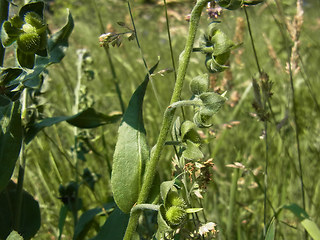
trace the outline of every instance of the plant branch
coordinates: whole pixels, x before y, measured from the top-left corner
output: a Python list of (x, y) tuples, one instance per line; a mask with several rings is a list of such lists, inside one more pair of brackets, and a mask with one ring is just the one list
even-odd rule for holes
[[(121, 88), (120, 90), (119, 82), (117, 79), (117, 77), (115, 69), (111, 56), (109, 52), (109, 48), (106, 46), (104, 46), (104, 48), (109, 64), (112, 76), (112, 80), (114, 85), (115, 86), (119, 101), (122, 113), (126, 112), (125, 111), (125, 106), (122, 97)], [(100, 30), (100, 33), (103, 34), (105, 33), (104, 27), (101, 15), (98, 7), (97, 6), (96, 1), (94, 0), (93, 3), (94, 7), (98, 17)]]
[[(187, 69), (190, 59), (197, 30), (201, 14), (202, 11), (208, 1), (209, 0), (198, 0), (195, 6), (192, 11), (191, 15), (189, 28), (189, 32), (184, 52), (182, 54), (178, 69), (177, 78), (171, 100), (169, 104), (179, 101)], [(170, 111), (165, 112), (160, 132), (158, 138), (154, 153), (152, 155), (147, 167), (141, 191), (138, 200), (137, 204), (141, 204), (145, 202), (147, 198), (155, 176), (156, 170), (160, 157), (162, 151), (171, 125), (174, 117), (175, 110)], [(136, 229), (141, 211), (136, 211), (131, 214), (125, 235), (123, 240), (130, 240)]]

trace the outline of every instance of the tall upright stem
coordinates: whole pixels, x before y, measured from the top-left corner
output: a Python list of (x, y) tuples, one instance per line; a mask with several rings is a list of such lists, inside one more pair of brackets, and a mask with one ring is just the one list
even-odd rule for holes
[[(179, 101), (187, 69), (189, 63), (196, 34), (201, 14), (202, 11), (206, 4), (210, 0), (198, 0), (195, 6), (192, 11), (191, 15), (189, 28), (189, 32), (187, 40), (184, 51), (181, 56), (177, 76), (173, 93), (171, 99), (170, 104)], [(151, 157), (150, 161), (146, 170), (145, 176), (137, 204), (141, 204), (145, 202), (147, 198), (155, 176), (156, 170), (160, 157), (162, 151), (171, 125), (174, 117), (175, 109), (171, 110), (166, 109), (161, 128), (155, 149)], [(123, 240), (131, 240), (132, 237), (136, 229), (141, 211), (136, 211), (131, 214), (125, 235)]]
[[(6, 0), (0, 0), (0, 28), (2, 25), (2, 23), (8, 19), (9, 7), (9, 2)], [(0, 67), (2, 67), (4, 62), (5, 50), (5, 49), (0, 42)]]

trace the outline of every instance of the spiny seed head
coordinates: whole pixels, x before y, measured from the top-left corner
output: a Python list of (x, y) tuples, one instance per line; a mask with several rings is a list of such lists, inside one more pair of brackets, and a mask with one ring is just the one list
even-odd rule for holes
[(35, 53), (39, 50), (40, 46), (40, 40), (41, 42), (40, 36), (36, 33), (24, 33), (20, 35), (17, 41), (18, 47), (22, 52), (29, 53)]
[(177, 206), (182, 208), (186, 208), (186, 204), (184, 200), (178, 195), (178, 193), (174, 191), (170, 191), (167, 196), (167, 198), (166, 202), (167, 202), (169, 206)]
[(187, 214), (183, 208), (176, 206), (171, 206), (166, 212), (166, 216), (167, 222), (171, 225), (176, 226), (182, 223), (182, 222), (185, 218)]
[(29, 12), (25, 14), (24, 21), (28, 24), (29, 24), (38, 29), (44, 26), (44, 22), (43, 20), (37, 13), (33, 12)]

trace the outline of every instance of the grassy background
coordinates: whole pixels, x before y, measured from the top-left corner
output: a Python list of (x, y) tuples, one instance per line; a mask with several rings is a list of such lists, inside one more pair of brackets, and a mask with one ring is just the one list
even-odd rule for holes
[[(258, 121), (254, 114), (251, 81), (252, 77), (258, 77), (243, 10), (223, 12), (221, 28), (233, 39), (236, 35), (243, 38), (243, 45), (232, 53), (230, 71), (211, 76), (212, 88), (227, 90), (228, 102), (215, 118), (213, 127), (203, 132), (208, 139), (208, 144), (202, 147), (207, 158), (214, 157), (215, 171), (212, 183), (208, 186), (204, 201), (204, 207), (209, 221), (217, 222), (220, 233), (217, 239), (225, 239), (232, 174), (235, 170), (225, 166), (236, 161), (242, 163), (246, 168), (240, 171), (237, 187), (235, 207), (233, 215), (232, 228), (233, 239), (258, 239), (262, 236), (263, 222), (263, 190), (259, 186), (263, 187), (265, 163), (265, 143), (261, 137), (263, 133), (263, 123)], [(268, 73), (273, 83), (273, 95), (271, 102), (274, 118), (270, 118), (268, 131), (269, 181), (268, 198), (275, 209), (286, 203), (295, 203), (302, 205), (299, 173), (290, 88), (289, 76), (286, 71), (287, 54), (285, 42), (281, 36), (279, 25), (280, 18), (273, 0), (267, 3), (248, 9), (254, 38), (261, 67)], [(48, 25), (53, 32), (64, 24), (66, 16), (66, 8), (70, 8), (75, 20), (75, 28), (71, 38), (69, 50), (61, 64), (50, 67), (43, 100), (45, 117), (71, 115), (73, 111), (75, 86), (77, 77), (77, 49), (86, 48), (95, 62), (90, 66), (95, 73), (95, 78), (90, 81), (82, 80), (88, 91), (87, 96), (97, 110), (106, 113), (121, 111), (106, 56), (98, 41), (99, 34), (98, 19), (91, 1), (79, 0), (57, 1), (50, 7), (54, 14), (48, 14)], [(319, 109), (316, 103), (320, 101), (316, 91), (320, 87), (318, 66), (320, 59), (318, 52), (320, 45), (320, 17), (317, 11), (320, 6), (319, 1), (305, 1), (305, 17), (301, 35), (300, 63), (301, 71), (294, 77), (295, 95), (297, 106), (298, 123), (300, 128), (301, 152), (305, 185), (306, 203), (306, 210), (315, 222), (320, 226), (320, 182), (319, 178), (320, 142)], [(74, 144), (74, 129), (67, 124), (63, 123), (45, 130), (28, 146), (25, 188), (40, 202), (42, 218), (42, 226), (35, 239), (57, 239), (59, 211), (62, 203), (59, 199), (59, 185), (76, 179), (76, 175), (71, 150)], [(94, 193), (87, 188), (81, 188), (79, 195), (83, 200), (83, 210), (93, 208), (109, 201), (111, 196), (109, 166), (112, 161), (113, 150), (115, 145), (118, 123), (85, 132), (99, 155), (92, 152), (86, 153), (86, 161), (79, 164), (79, 174), (86, 166), (93, 172), (100, 174), (101, 178), (96, 184)], [(146, 4), (141, 1), (133, 1), (133, 9), (137, 30), (145, 58), (150, 68), (156, 61), (159, 55), (161, 59), (158, 70), (172, 68), (166, 28), (164, 10), (162, 4)], [(146, 72), (135, 41), (125, 41), (121, 48), (111, 48), (110, 51), (126, 106), (134, 90), (143, 79)], [(175, 76), (171, 73), (164, 76), (156, 75), (153, 82), (155, 91), (149, 86), (144, 105), (144, 117), (150, 146), (154, 146), (161, 122), (162, 114), (169, 101)], [(191, 10), (193, 5), (191, 1), (177, 1), (168, 5), (175, 62), (184, 46), (188, 23), (183, 19)], [(122, 21), (131, 26), (126, 1), (105, 1), (97, 1), (105, 25), (118, 31), (123, 31), (115, 22)], [(302, 239), (303, 231), (292, 214), (284, 213), (280, 217), (283, 221), (277, 228), (278, 239)], [(199, 74), (206, 72), (203, 54), (194, 53), (188, 70), (183, 98), (189, 98), (188, 81)], [(163, 181), (171, 179), (173, 150), (168, 147), (162, 156), (160, 175)], [(292, 19), (295, 13), (295, 0), (282, 1), (286, 17)], [(73, 228), (70, 214), (65, 227), (63, 239), (71, 239)], [(203, 15), (198, 36), (205, 31), (208, 21)], [(269, 204), (267, 214), (269, 221), (273, 213)], [(235, 27), (243, 20), (243, 29), (239, 31)], [(226, 126), (233, 121), (239, 121), (238, 125)], [(192, 112), (187, 110), (187, 118), (192, 119)], [(270, 54), (271, 47), (274, 51), (275, 57)], [(278, 123), (282, 124), (281, 129), (277, 128)], [(157, 103), (155, 95), (160, 99)]]

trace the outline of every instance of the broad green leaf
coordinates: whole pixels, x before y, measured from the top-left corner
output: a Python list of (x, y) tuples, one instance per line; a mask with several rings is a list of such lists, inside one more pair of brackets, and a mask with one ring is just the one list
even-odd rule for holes
[(265, 240), (274, 240), (275, 238), (275, 226), (276, 222), (274, 217), (271, 221), (271, 223), (269, 225), (266, 235)]
[(25, 142), (28, 144), (36, 135), (40, 131), (44, 128), (65, 121), (74, 126), (81, 128), (94, 128), (103, 125), (107, 124), (114, 123), (120, 119), (121, 114), (115, 114), (105, 115), (101, 113), (97, 112), (92, 108), (89, 108), (75, 115), (71, 116), (66, 116), (47, 118), (40, 121), (32, 125), (28, 130), (25, 137)]
[[(39, 204), (30, 194), (23, 190), (22, 195), (22, 199), (21, 212), (17, 213), (15, 208), (17, 192), (17, 186), (14, 182), (10, 181), (5, 191), (0, 194), (0, 239), (4, 239), (10, 234), (12, 230), (15, 230), (26, 240), (30, 239), (36, 234), (40, 227), (41, 221)], [(13, 221), (16, 219), (16, 214), (21, 214), (20, 215), (20, 224), (18, 229), (15, 229)]]
[(0, 123), (1, 127), (0, 132), (0, 192), (5, 188), (9, 181), (13, 172), (17, 160), (19, 155), (22, 142), (22, 128), (21, 123), (20, 104), (19, 100), (15, 102), (12, 102), (6, 106), (0, 107)]
[(194, 160), (201, 159), (205, 156), (203, 154), (197, 145), (189, 140), (187, 140), (186, 147), (187, 148), (183, 151), (182, 156), (183, 157), (188, 160)]
[(119, 240), (123, 239), (129, 219), (129, 214), (122, 213), (120, 209), (116, 207), (114, 210), (107, 219), (103, 226), (101, 228), (98, 234), (93, 238), (89, 240)]
[[(149, 76), (148, 74), (142, 83), (136, 90), (132, 96), (118, 131), (118, 138), (114, 154), (111, 182), (114, 199), (119, 208), (125, 213), (129, 213), (131, 208), (137, 201), (143, 179), (144, 170), (146, 163), (149, 158), (149, 148), (146, 139), (146, 133), (143, 122), (142, 106), (145, 93), (149, 80)], [(150, 75), (157, 68), (158, 62), (150, 69)]]
[(23, 240), (23, 237), (16, 232), (17, 231), (12, 231), (9, 236), (8, 236), (6, 240)]
[(290, 210), (298, 219), (302, 225), (311, 237), (315, 240), (320, 240), (320, 230), (313, 220), (311, 220), (309, 216), (305, 211), (305, 210), (300, 207), (296, 204), (289, 204), (291, 205), (286, 205), (281, 208), (285, 209)]

